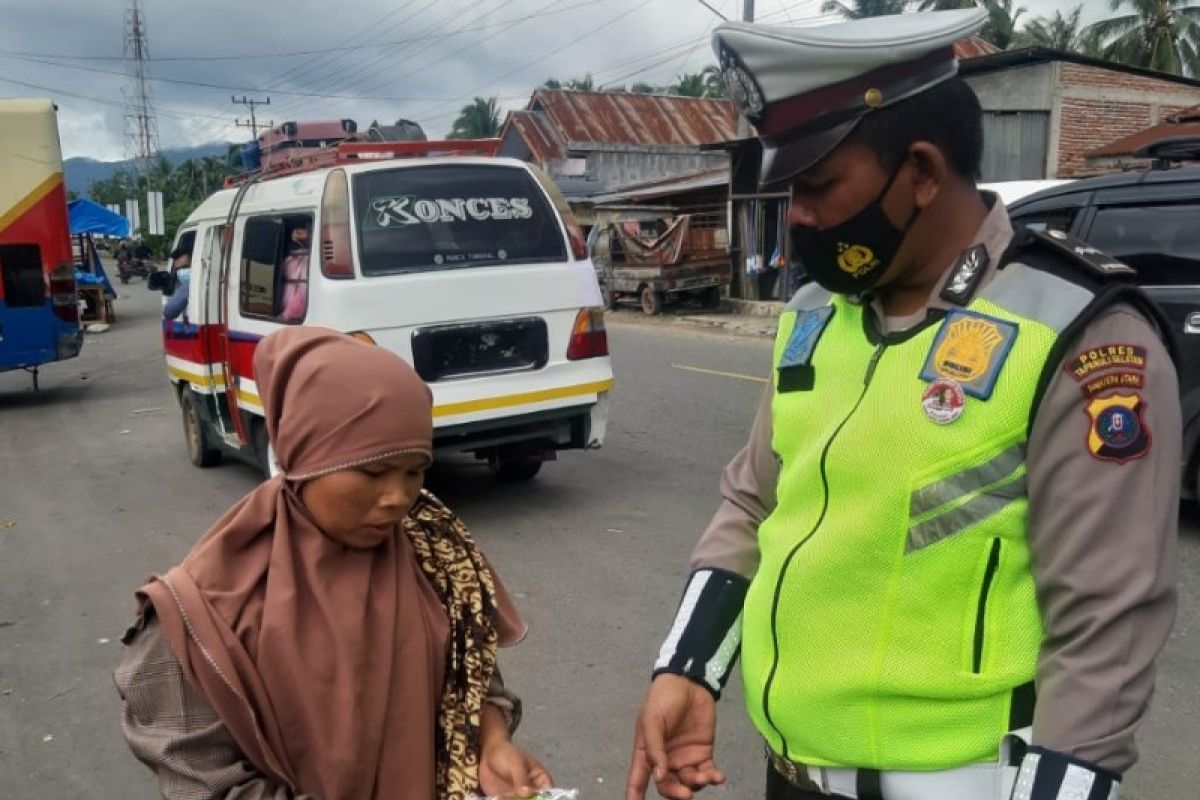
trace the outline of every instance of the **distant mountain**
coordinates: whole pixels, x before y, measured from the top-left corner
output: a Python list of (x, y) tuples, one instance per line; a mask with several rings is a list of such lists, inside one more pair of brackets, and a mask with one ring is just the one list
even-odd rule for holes
[[(65, 160), (64, 165), (66, 186), (69, 191), (73, 191), (80, 197), (85, 197), (92, 183), (108, 178), (119, 169), (136, 169), (135, 162), (131, 160), (105, 162), (83, 157), (76, 157)], [(173, 167), (189, 159), (213, 156), (223, 156), (228, 152), (229, 144), (217, 142), (189, 148), (165, 150), (162, 154)]]

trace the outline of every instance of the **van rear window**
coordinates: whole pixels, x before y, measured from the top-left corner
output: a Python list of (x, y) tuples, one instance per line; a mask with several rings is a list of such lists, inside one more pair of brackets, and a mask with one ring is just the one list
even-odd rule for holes
[(482, 266), (567, 261), (564, 239), (558, 217), (533, 178), (522, 168), (473, 164), (412, 167), (358, 174), (353, 178), (353, 192), (362, 274), (376, 275)]
[(40, 247), (35, 244), (11, 244), (0, 246), (0, 276), (3, 282), (3, 294), (6, 304), (11, 307), (34, 307), (44, 305), (47, 296)]

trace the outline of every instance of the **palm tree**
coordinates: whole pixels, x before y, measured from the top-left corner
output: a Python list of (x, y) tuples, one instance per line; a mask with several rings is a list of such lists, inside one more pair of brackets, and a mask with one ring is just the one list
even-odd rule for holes
[(838, 13), (847, 19), (858, 19), (903, 13), (908, 4), (908, 0), (852, 0), (848, 3), (841, 0), (825, 0), (821, 7), (822, 14)]
[(922, 0), (918, 6), (918, 10), (923, 11), (933, 11), (965, 9), (984, 5), (977, 0)]
[(552, 90), (559, 90), (563, 88), (560, 80), (552, 77), (545, 81), (540, 88)]
[(706, 82), (702, 73), (693, 73), (680, 75), (676, 83), (670, 87), (669, 92), (674, 95), (686, 97), (694, 97), (698, 98), (706, 96)]
[(1109, 0), (1113, 12), (1130, 5), (1132, 13), (1113, 17), (1093, 23), (1084, 32), (1085, 41), (1096, 44), (1104, 58), (1136, 66), (1188, 76), (1200, 76), (1200, 7), (1190, 7), (1191, 0)]
[(205, 177), (203, 163), (195, 159), (188, 159), (178, 166), (172, 174), (172, 180), (173, 198), (178, 199), (202, 199), (208, 195)]
[(1056, 11), (1053, 17), (1040, 16), (1026, 23), (1025, 28), (1014, 37), (1013, 43), (1022, 46), (1036, 46), (1071, 52), (1079, 52), (1084, 49), (1080, 19), (1082, 11), (1082, 3), (1065, 15), (1060, 11)]
[(1024, 7), (1018, 7), (1014, 12), (1013, 7), (1013, 0), (984, 0), (982, 4), (989, 14), (989, 19), (982, 29), (979, 37), (1004, 50), (1008, 49), (1014, 38), (1018, 18), (1027, 11)]
[(500, 116), (496, 97), (487, 98), (475, 97), (471, 103), (463, 107), (453, 125), (452, 131), (448, 138), (461, 139), (469, 139), (492, 138), (498, 134), (500, 127)]

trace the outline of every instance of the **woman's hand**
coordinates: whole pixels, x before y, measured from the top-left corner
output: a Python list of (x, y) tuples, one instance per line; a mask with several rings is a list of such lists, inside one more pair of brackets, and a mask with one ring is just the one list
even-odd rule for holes
[(539, 761), (511, 742), (505, 718), (502, 712), (493, 706), (485, 705), (482, 716), (480, 769), (479, 774), (481, 791), (484, 795), (508, 798), (530, 797), (535, 790), (551, 788), (553, 784), (551, 776)]
[(483, 751), (480, 767), (480, 783), (483, 794), (488, 797), (521, 798), (530, 796), (537, 790), (550, 788), (553, 784), (552, 778), (542, 764), (523, 750), (510, 742), (504, 742)]

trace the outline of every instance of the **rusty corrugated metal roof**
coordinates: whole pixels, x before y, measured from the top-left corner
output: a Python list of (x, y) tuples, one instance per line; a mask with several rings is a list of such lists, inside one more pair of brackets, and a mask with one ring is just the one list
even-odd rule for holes
[(529, 148), (535, 163), (545, 163), (552, 160), (560, 160), (567, 157), (563, 143), (539, 113), (523, 110), (510, 112), (505, 127), (513, 127)]
[(977, 36), (972, 36), (954, 43), (954, 49), (955, 55), (958, 59), (962, 60), (999, 53), (1001, 49)]
[(730, 140), (736, 136), (737, 114), (734, 104), (724, 99), (690, 98), (617, 92), (592, 92), (538, 89), (532, 96), (527, 110), (540, 113), (566, 143), (585, 143), (693, 146)]
[(1191, 137), (1200, 138), (1200, 105), (1183, 110), (1165, 121), (1117, 140), (1084, 154), (1084, 159), (1130, 156), (1143, 147), (1165, 139), (1180, 137)]

